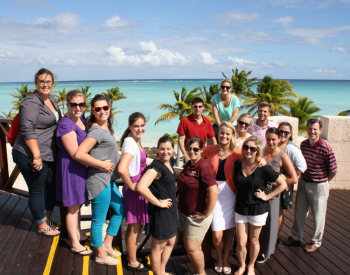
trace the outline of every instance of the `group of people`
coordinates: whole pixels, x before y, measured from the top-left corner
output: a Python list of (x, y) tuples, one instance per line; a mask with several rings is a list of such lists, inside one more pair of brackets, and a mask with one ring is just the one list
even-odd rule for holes
[[(117, 235), (123, 218), (128, 225), (125, 237), (128, 258), (127, 269), (131, 271), (145, 271), (149, 269), (138, 261), (136, 253), (140, 234), (143, 226), (152, 235), (151, 264), (154, 274), (160, 275), (167, 274), (165, 268), (174, 247), (178, 240), (178, 220), (183, 238), (183, 242), (194, 271), (187, 274), (205, 274), (205, 263), (201, 245), (210, 226), (213, 232), (213, 245), (218, 255), (214, 268), (217, 273), (228, 274), (232, 272), (228, 259), (235, 238), (237, 243), (236, 252), (240, 265), (235, 275), (243, 274), (247, 270), (249, 275), (255, 274), (254, 266), (256, 261), (264, 263), (273, 253), (283, 222), (283, 209), (292, 209), (293, 187), (299, 180), (293, 236), (288, 239), (287, 244), (292, 245), (300, 244), (304, 223), (311, 206), (316, 226), (315, 234), (305, 251), (314, 252), (321, 244), (328, 194), (328, 181), (333, 178), (337, 169), (334, 153), (328, 144), (320, 138), (322, 123), (316, 119), (308, 121), (308, 139), (301, 144), (301, 151), (292, 142), (292, 126), (286, 122), (277, 125), (267, 119), (272, 109), (265, 101), (258, 106), (258, 118), (254, 123), (249, 113), (238, 116), (239, 108), (238, 100), (231, 92), (231, 82), (226, 79), (221, 82), (221, 93), (212, 98), (212, 108), (215, 124), (201, 114), (205, 105), (201, 98), (195, 98), (192, 103), (193, 114), (181, 120), (177, 131), (179, 144), (185, 160), (184, 168), (178, 175), (174, 168), (174, 143), (171, 137), (163, 136), (157, 142), (158, 155), (147, 167), (147, 153), (142, 146), (141, 140), (146, 130), (146, 117), (137, 111), (129, 116), (128, 127), (122, 135), (120, 157), (113, 130), (113, 117), (107, 97), (98, 94), (92, 99), (90, 118), (87, 123), (84, 116), (85, 99), (83, 93), (78, 89), (67, 92), (67, 114), (61, 114), (56, 101), (51, 92), (54, 82), (54, 75), (48, 69), (40, 69), (35, 76), (36, 91), (20, 103), (20, 130), (12, 151), (14, 161), (23, 175), (29, 190), (29, 206), (38, 228), (36, 233), (47, 236), (58, 236), (61, 228), (49, 218), (57, 200), (67, 209), (66, 223), (71, 243), (71, 252), (83, 256), (92, 254), (92, 250), (85, 248), (80, 242), (86, 239), (80, 228), (80, 207), (84, 204), (91, 202), (92, 217), (90, 241), (95, 250), (95, 261), (100, 264), (115, 265), (119, 262), (116, 258), (121, 254), (112, 248), (113, 237)], [(104, 240), (102, 230), (109, 207), (113, 210)], [(124, 181), (122, 195), (114, 181), (120, 178)], [(249, 262), (246, 267), (247, 244), (249, 238)]]

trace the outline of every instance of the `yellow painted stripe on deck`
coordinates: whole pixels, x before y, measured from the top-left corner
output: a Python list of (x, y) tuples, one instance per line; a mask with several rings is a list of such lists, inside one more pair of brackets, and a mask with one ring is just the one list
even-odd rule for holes
[(54, 239), (53, 240), (50, 251), (46, 265), (43, 275), (49, 275), (51, 270), (52, 264), (59, 239), (60, 236), (56, 236), (52, 238)]
[[(151, 266), (150, 257), (149, 256), (145, 256), (145, 257), (147, 260), (147, 264), (150, 268)], [(148, 273), (149, 275), (153, 275), (154, 274), (152, 270), (149, 270)]]
[[(82, 275), (88, 275), (89, 273), (89, 266), (90, 256), (88, 255), (89, 256), (84, 256), (83, 259), (83, 264)], [(88, 249), (90, 249), (90, 241), (86, 241), (85, 243), (85, 247)], [(87, 231), (86, 236), (90, 236), (90, 232), (88, 232)]]
[[(122, 262), (121, 256), (119, 256), (116, 258), (120, 261), (119, 264), (116, 265), (117, 273), (119, 275), (123, 275), (123, 271)], [(114, 250), (118, 252), (120, 252), (120, 248), (119, 247), (115, 247), (115, 249)]]

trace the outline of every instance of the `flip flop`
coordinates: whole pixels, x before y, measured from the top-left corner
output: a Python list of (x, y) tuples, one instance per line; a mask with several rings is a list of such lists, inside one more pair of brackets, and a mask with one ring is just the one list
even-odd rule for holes
[(45, 230), (41, 231), (36, 231), (36, 235), (37, 234), (44, 236), (51, 237), (59, 236), (60, 234), (60, 232), (56, 233), (58, 234), (52, 234), (54, 235), (46, 234), (50, 231), (54, 231), (55, 230), (50, 227), (46, 228)]
[(139, 261), (139, 265), (136, 267), (134, 267), (128, 264), (127, 266), (127, 270), (131, 271), (142, 272), (148, 272), (149, 270), (150, 269), (145, 266), (142, 268), (141, 269), (141, 264)]
[(81, 256), (90, 256), (93, 252), (92, 250), (91, 252), (87, 254), (84, 254), (82, 253), (89, 250), (86, 248), (84, 250), (77, 252), (70, 250), (71, 253)]
[(50, 227), (55, 226), (56, 228), (57, 229), (53, 228), (53, 229), (58, 230), (60, 230), (61, 227), (59, 225), (52, 221), (51, 221), (47, 223)]

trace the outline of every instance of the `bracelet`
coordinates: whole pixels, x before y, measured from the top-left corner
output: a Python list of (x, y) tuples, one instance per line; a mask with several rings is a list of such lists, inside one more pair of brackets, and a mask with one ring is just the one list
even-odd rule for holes
[(161, 207), (161, 201), (158, 202), (160, 202), (159, 207)]
[(34, 160), (41, 159), (41, 155), (40, 155), (36, 157), (31, 158)]

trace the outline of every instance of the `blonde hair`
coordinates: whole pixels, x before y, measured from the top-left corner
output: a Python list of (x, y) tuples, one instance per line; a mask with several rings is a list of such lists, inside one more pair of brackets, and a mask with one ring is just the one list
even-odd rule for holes
[[(227, 121), (222, 121), (224, 122), (221, 122), (219, 129), (219, 136), (220, 134), (220, 129), (224, 126), (232, 130), (232, 137), (230, 141), (230, 151), (235, 151), (236, 147), (236, 131), (235, 126), (231, 123)], [(219, 140), (218, 143), (220, 143)]]
[(247, 113), (244, 113), (242, 114), (238, 117), (237, 122), (242, 118), (247, 118), (251, 120), (252, 120), (252, 116), (251, 115)]
[(220, 85), (222, 85), (224, 83), (229, 83), (232, 88), (232, 81), (229, 79), (224, 79), (222, 80)]
[[(242, 146), (242, 150), (244, 150), (243, 148), (247, 143), (251, 141), (254, 142), (257, 147), (257, 151), (256, 155), (255, 162), (259, 162), (260, 160), (263, 156), (263, 150), (261, 142), (259, 138), (254, 136), (249, 136), (244, 142)], [(242, 161), (246, 160), (245, 159), (244, 152), (242, 152), (241, 157)]]
[(85, 97), (83, 93), (80, 89), (75, 89), (68, 91), (68, 93), (66, 95), (66, 99), (68, 104), (69, 102), (72, 98), (79, 97), (83, 97), (85, 104), (86, 102)]

